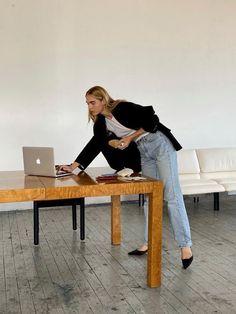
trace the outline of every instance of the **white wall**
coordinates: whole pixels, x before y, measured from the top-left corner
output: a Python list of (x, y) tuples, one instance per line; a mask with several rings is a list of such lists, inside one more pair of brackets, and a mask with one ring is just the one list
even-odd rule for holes
[[(236, 142), (235, 122), (236, 110), (236, 42), (235, 38), (236, 20), (236, 0), (164, 0), (122, 0), (118, 1), (104, 0), (97, 1), (61, 0), (0, 0), (0, 125), (1, 161), (0, 170), (14, 170), (23, 168), (21, 147), (25, 145), (54, 146), (57, 163), (71, 162), (81, 150), (92, 134), (92, 125), (87, 123), (87, 110), (84, 98), (86, 90), (96, 84), (104, 86), (114, 98), (122, 98), (146, 105), (152, 104), (164, 124), (171, 128), (185, 148), (235, 146)], [(91, 164), (95, 166), (106, 165), (105, 160), (100, 156)]]

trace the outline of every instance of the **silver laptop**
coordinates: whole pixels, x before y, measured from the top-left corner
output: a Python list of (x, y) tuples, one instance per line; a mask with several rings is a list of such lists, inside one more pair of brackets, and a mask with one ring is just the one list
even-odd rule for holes
[(54, 151), (52, 147), (23, 147), (23, 155), (24, 167), (24, 171), (26, 175), (32, 175), (41, 176), (56, 177), (54, 178), (71, 175), (71, 173), (56, 170), (54, 159)]

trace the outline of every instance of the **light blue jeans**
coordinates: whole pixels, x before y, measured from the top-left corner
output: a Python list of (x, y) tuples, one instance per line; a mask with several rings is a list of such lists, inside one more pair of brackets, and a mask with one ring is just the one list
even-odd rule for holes
[[(190, 228), (179, 180), (176, 151), (172, 144), (166, 136), (158, 130), (156, 133), (151, 133), (140, 139), (137, 143), (137, 145), (141, 155), (141, 160), (142, 174), (154, 178), (162, 180), (164, 187), (164, 199), (167, 203), (169, 217), (172, 228), (173, 229), (174, 237), (180, 247), (192, 247)], [(145, 199), (144, 207), (145, 221), (145, 233), (144, 238), (146, 244), (148, 241), (148, 203)]]

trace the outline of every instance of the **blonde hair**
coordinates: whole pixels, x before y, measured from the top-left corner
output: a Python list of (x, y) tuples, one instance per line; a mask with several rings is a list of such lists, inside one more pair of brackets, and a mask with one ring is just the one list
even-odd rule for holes
[[(105, 110), (108, 112), (106, 113), (111, 113), (118, 103), (122, 101), (123, 100), (117, 99), (119, 100), (114, 100), (104, 88), (100, 86), (94, 86), (87, 91), (85, 95), (86, 96), (90, 95), (97, 99), (101, 101), (104, 100), (105, 104)], [(93, 116), (89, 111), (88, 114), (89, 122), (91, 118), (95, 123), (97, 116)]]

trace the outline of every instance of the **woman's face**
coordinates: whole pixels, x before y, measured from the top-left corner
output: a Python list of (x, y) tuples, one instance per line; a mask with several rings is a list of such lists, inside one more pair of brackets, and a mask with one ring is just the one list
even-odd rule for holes
[(104, 100), (99, 100), (95, 98), (95, 97), (91, 95), (87, 95), (86, 98), (86, 102), (88, 106), (88, 109), (91, 115), (95, 116), (103, 113), (105, 108), (105, 104)]

